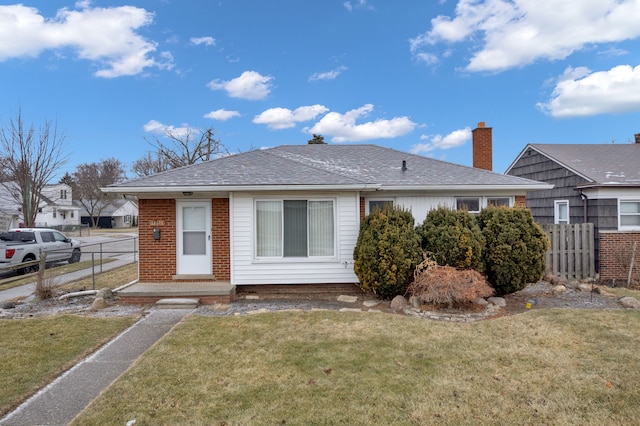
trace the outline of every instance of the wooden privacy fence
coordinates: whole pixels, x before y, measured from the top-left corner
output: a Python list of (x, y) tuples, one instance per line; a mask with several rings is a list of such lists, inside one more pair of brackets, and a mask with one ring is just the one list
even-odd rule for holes
[(546, 273), (564, 277), (570, 280), (574, 279), (595, 278), (595, 246), (594, 223), (584, 223), (582, 224), (545, 224), (541, 226), (548, 236), (551, 244), (550, 248), (546, 254)]

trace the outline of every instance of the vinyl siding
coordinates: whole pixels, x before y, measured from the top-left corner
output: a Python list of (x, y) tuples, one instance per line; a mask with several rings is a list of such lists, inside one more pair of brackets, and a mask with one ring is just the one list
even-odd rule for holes
[[(353, 269), (353, 251), (359, 231), (359, 200), (357, 192), (337, 193), (308, 194), (308, 198), (298, 193), (294, 195), (285, 192), (255, 195), (235, 193), (231, 199), (232, 257), (232, 265), (231, 280), (234, 285), (283, 284), (354, 283), (358, 281)], [(276, 259), (272, 260), (254, 259), (254, 200), (273, 196), (277, 199), (304, 198), (312, 199), (319, 198), (330, 198), (335, 201), (336, 227), (336, 257), (330, 260), (294, 259)]]

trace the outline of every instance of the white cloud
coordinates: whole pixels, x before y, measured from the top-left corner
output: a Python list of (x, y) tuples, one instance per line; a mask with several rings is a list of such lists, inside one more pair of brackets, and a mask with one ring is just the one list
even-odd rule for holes
[(257, 72), (253, 71), (245, 71), (238, 77), (234, 79), (226, 81), (217, 79), (209, 82), (207, 86), (213, 90), (225, 90), (230, 97), (252, 100), (260, 100), (266, 98), (270, 92), (271, 82), (274, 78), (270, 76), (263, 76)]
[(590, 116), (609, 113), (621, 113), (633, 111), (640, 111), (640, 99), (638, 95), (640, 91), (640, 65), (633, 67), (629, 65), (619, 65), (607, 71), (591, 72), (585, 68), (573, 69), (569, 67), (559, 79), (549, 102), (537, 104), (538, 108), (547, 114), (558, 117)]
[(370, 5), (369, 5), (367, 0), (357, 0), (355, 1), (347, 1), (343, 3), (343, 5), (347, 10), (352, 11), (355, 9), (363, 9), (374, 10), (374, 8)]
[(390, 120), (385, 120), (381, 119), (360, 124), (356, 124), (356, 120), (361, 117), (369, 114), (374, 108), (372, 104), (367, 104), (359, 108), (349, 111), (344, 114), (333, 112), (327, 114), (311, 128), (306, 128), (305, 131), (310, 134), (315, 134), (332, 135), (332, 142), (352, 142), (369, 140), (383, 138), (392, 138), (404, 135), (410, 132), (415, 128), (416, 124), (407, 117), (396, 117)]
[(266, 124), (270, 129), (275, 130), (291, 128), (297, 123), (311, 120), (328, 111), (328, 108), (322, 105), (317, 104), (310, 106), (303, 106), (293, 110), (285, 108), (270, 108), (253, 118), (253, 122), (257, 124)]
[(439, 149), (448, 149), (461, 146), (471, 140), (472, 136), (471, 129), (467, 126), (466, 128), (454, 131), (445, 136), (439, 135), (432, 136), (422, 135), (420, 140), (428, 140), (428, 142), (413, 145), (410, 152), (416, 154), (427, 153)]
[(440, 42), (451, 43), (482, 40), (466, 67), (468, 71), (499, 71), (530, 64), (540, 59), (556, 60), (565, 58), (574, 52), (597, 43), (611, 43), (637, 38), (640, 34), (640, 1), (633, 0), (458, 0), (454, 17), (439, 16), (431, 20), (431, 30), (410, 40), (411, 51), (415, 54), (434, 48)]
[(193, 44), (198, 45), (204, 44), (206, 46), (211, 46), (211, 45), (215, 46), (216, 42), (215, 38), (208, 36), (204, 36), (206, 37), (194, 37), (190, 38), (190, 42)]
[(343, 72), (347, 70), (347, 67), (343, 66), (341, 66), (331, 71), (318, 73), (315, 73), (309, 77), (309, 81), (328, 80), (332, 80), (336, 78)]
[(157, 50), (157, 43), (149, 40), (136, 33), (137, 29), (151, 25), (154, 14), (143, 9), (131, 6), (112, 7), (108, 8), (90, 7), (89, 1), (75, 3), (77, 10), (59, 9), (54, 18), (44, 18), (37, 9), (19, 4), (0, 7), (0, 61), (24, 57), (37, 57), (42, 51), (69, 48), (74, 50), (79, 58), (95, 62), (101, 68), (94, 74), (99, 77), (110, 78), (140, 74), (148, 67), (171, 68), (173, 64), (166, 54), (158, 60), (151, 55)]
[(225, 121), (235, 117), (239, 117), (241, 114), (237, 111), (233, 111), (222, 109), (217, 109), (219, 110), (212, 111), (204, 115), (205, 118), (208, 118), (221, 121)]
[(166, 125), (162, 123), (155, 120), (151, 120), (145, 124), (142, 128), (148, 133), (152, 133), (160, 135), (170, 134), (176, 137), (180, 138), (194, 133), (198, 131), (198, 129), (187, 125), (186, 124), (180, 127), (175, 127), (171, 125)]

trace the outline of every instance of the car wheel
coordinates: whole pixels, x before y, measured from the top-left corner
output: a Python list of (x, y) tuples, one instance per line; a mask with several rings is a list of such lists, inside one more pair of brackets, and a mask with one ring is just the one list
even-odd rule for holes
[(81, 253), (79, 249), (74, 249), (71, 256), (69, 260), (69, 263), (77, 263), (79, 262), (81, 257)]
[[(34, 265), (27, 266), (23, 268), (18, 269), (17, 272), (18, 275), (22, 275), (36, 272), (40, 269), (38, 264), (34, 264)], [(31, 256), (28, 256), (23, 259), (23, 262), (30, 262), (35, 261), (35, 257)]]

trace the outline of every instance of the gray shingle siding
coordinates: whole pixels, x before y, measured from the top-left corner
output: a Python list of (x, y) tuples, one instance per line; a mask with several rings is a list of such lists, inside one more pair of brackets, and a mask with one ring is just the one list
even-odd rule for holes
[(524, 154), (509, 170), (508, 174), (553, 184), (554, 188), (549, 190), (529, 191), (526, 196), (526, 203), (538, 223), (554, 223), (554, 200), (567, 200), (569, 204), (570, 223), (583, 223), (583, 203), (575, 187), (588, 181), (532, 149), (528, 149)]

